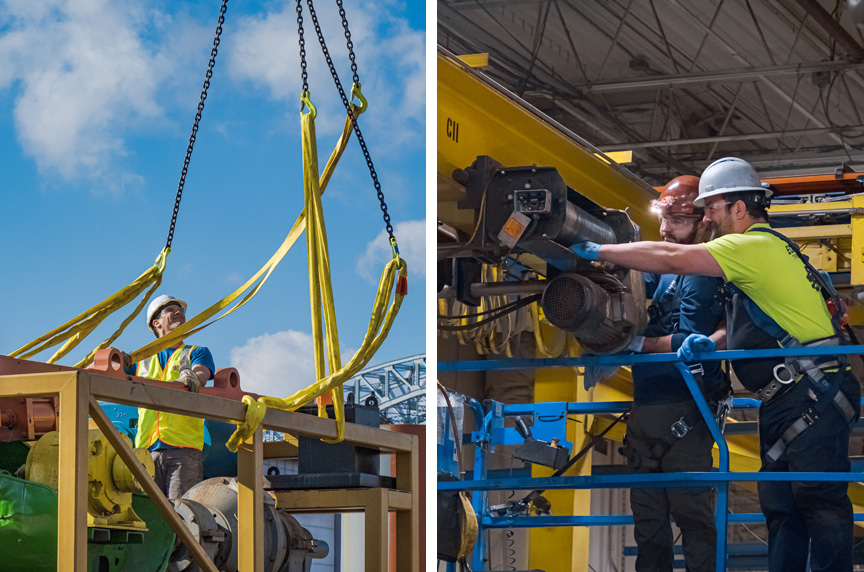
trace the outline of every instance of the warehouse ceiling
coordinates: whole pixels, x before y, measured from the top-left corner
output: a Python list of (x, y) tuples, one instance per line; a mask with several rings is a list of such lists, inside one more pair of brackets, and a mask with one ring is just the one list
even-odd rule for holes
[(680, 174), (699, 174), (711, 161), (727, 155), (747, 159), (765, 176), (809, 172), (831, 172), (844, 166), (864, 172), (864, 37), (858, 27), (863, 0), (438, 0), (438, 46), (454, 54), (489, 53), (489, 67), (482, 72), (604, 151), (633, 150), (632, 171), (657, 186)]

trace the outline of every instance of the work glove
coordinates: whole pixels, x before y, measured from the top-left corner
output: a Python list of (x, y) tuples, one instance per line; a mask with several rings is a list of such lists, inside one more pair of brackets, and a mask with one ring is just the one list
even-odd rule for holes
[[(606, 381), (617, 373), (621, 366), (616, 366), (586, 366), (584, 369), (583, 380), (583, 384), (586, 390), (590, 389), (600, 382)], [(645, 336), (636, 336), (631, 342), (619, 355), (628, 355), (641, 352), (645, 340)]]
[(698, 334), (694, 333), (689, 335), (684, 341), (677, 352), (678, 357), (684, 361), (689, 362), (694, 360), (694, 353), (710, 352), (716, 350), (716, 345), (714, 341), (708, 337), (702, 334)]
[(125, 369), (129, 367), (133, 364), (132, 363), (130, 356), (126, 352), (120, 351), (120, 355), (122, 362), (122, 363), (121, 367)]
[(580, 241), (570, 247), (570, 250), (580, 257), (586, 260), (596, 261), (599, 260), (599, 256), (601, 245), (590, 241)]
[(179, 375), (178, 381), (184, 384), (190, 392), (199, 393), (202, 385), (197, 374), (192, 369), (182, 369)]

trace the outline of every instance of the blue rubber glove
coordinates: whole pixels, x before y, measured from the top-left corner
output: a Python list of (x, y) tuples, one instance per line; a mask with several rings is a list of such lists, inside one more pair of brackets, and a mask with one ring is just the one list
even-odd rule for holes
[[(600, 382), (606, 381), (617, 373), (621, 366), (586, 366), (584, 370), (583, 383), (586, 390), (590, 389)], [(626, 355), (641, 352), (645, 340), (645, 336), (636, 336), (626, 348), (622, 351), (620, 355)], [(586, 356), (591, 354), (585, 353)]]
[(580, 257), (586, 260), (597, 261), (599, 257), (601, 245), (590, 241), (580, 241), (570, 247), (570, 250)]
[(586, 366), (584, 369), (583, 382), (584, 388), (588, 390), (595, 386), (597, 383), (605, 381), (615, 375), (620, 368), (620, 366)]
[(630, 352), (637, 353), (641, 353), (644, 345), (645, 340), (645, 336), (636, 336), (631, 342), (625, 349), (625, 351)]
[(688, 362), (694, 360), (694, 353), (709, 352), (716, 350), (716, 345), (714, 341), (708, 337), (702, 334), (694, 334), (689, 334), (682, 344), (677, 353), (678, 357)]

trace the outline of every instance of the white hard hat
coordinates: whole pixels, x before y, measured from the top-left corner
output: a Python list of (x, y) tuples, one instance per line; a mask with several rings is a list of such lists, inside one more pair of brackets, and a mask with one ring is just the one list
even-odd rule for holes
[(155, 335), (156, 332), (152, 325), (152, 321), (157, 314), (166, 306), (170, 304), (179, 304), (185, 313), (188, 304), (184, 301), (169, 295), (161, 295), (151, 301), (147, 311), (147, 322), (148, 326)]
[(769, 188), (769, 183), (760, 181), (758, 175), (751, 165), (742, 159), (731, 157), (727, 157), (715, 161), (707, 167), (701, 176), (699, 183), (699, 195), (692, 203), (698, 207), (704, 207), (705, 199), (712, 196), (736, 192), (757, 191), (764, 192), (766, 199), (771, 197), (773, 193)]

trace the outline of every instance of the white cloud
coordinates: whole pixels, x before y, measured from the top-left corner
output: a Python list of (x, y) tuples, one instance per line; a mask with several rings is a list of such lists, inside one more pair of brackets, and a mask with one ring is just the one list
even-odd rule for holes
[[(417, 220), (400, 222), (394, 225), (394, 234), (398, 241), (400, 256), (407, 262), (409, 279), (419, 276), (425, 277), (425, 220)], [(386, 263), (392, 259), (392, 254), (386, 230), (382, 230), (374, 240), (368, 243), (365, 254), (358, 260), (356, 269), (358, 274), (371, 283), (377, 283), (381, 271)]]
[[(115, 193), (145, 185), (144, 179), (131, 168), (129, 136), (167, 128), (188, 134), (186, 122), (199, 93), (202, 68), (213, 35), (212, 23), (190, 15), (193, 7), (163, 2), (149, 3), (101, 0), (0, 0), (0, 90), (8, 90), (14, 100), (13, 114), (18, 142), (42, 173), (68, 180), (92, 180), (95, 187)], [(422, 146), (426, 86), (425, 81), (423, 32), (411, 29), (407, 21), (390, 13), (396, 4), (388, 1), (363, 0), (347, 8), (363, 91), (370, 101), (370, 111), (361, 123), (377, 143), (378, 156), (397, 151), (408, 141)], [(275, 10), (259, 16), (232, 16), (223, 38), (215, 73), (267, 92), (271, 98), (288, 102), (286, 117), (296, 118), (300, 88), (296, 14), (292, 2), (277, 2)], [(309, 17), (304, 11), (310, 90), (319, 109), (318, 132), (329, 135), (342, 129), (344, 113)], [(317, 14), (346, 91), (351, 89), (351, 78), (342, 25), (334, 4), (320, 5)]]
[(271, 334), (267, 334), (249, 339), (243, 346), (232, 348), (230, 354), (231, 366), (236, 368), (240, 374), (241, 386), (244, 390), (275, 397), (284, 397), (313, 383), (316, 379), (313, 351), (313, 340), (311, 334), (292, 330)]
[[(313, 339), (311, 334), (294, 330), (288, 330), (256, 337), (248, 339), (243, 346), (232, 348), (230, 352), (230, 363), (240, 374), (241, 386), (244, 390), (273, 397), (285, 397), (315, 382), (317, 378), (315, 368), (313, 349)], [(340, 348), (343, 365), (352, 357), (357, 349)]]
[[(139, 35), (152, 23), (137, 3), (117, 3), (104, 0), (76, 0), (67, 2), (6, 2), (6, 32), (0, 40), (0, 89), (15, 85), (19, 90), (14, 103), (14, 118), (20, 142), (26, 153), (35, 159), (40, 170), (56, 172), (67, 179), (83, 176), (94, 178), (104, 177), (111, 168), (113, 160), (124, 156), (126, 152), (122, 137), (123, 127), (160, 116), (162, 112), (154, 97), (158, 85), (171, 70), (169, 63), (149, 50)], [(122, 181), (115, 188), (141, 183), (137, 175), (116, 172), (110, 179)]]
[[(366, 1), (348, 9), (349, 26), (364, 95), (370, 100), (370, 109), (382, 111), (375, 122), (376, 128), (388, 130), (388, 140), (395, 145), (411, 136), (412, 129), (394, 129), (394, 122), (409, 120), (421, 123), (425, 120), (425, 72), (424, 33), (410, 28), (406, 20), (395, 17), (388, 12), (393, 7), (377, 1)], [(301, 89), (299, 51), (295, 8), (289, 4), (280, 12), (273, 12), (260, 17), (246, 17), (239, 22), (235, 47), (228, 55), (228, 70), (234, 79), (265, 87), (272, 98), (298, 102)], [(304, 35), (309, 87), (313, 100), (321, 110), (343, 109), (330, 73), (322, 54), (311, 19), (304, 7)], [(326, 4), (319, 7), (316, 11), (328, 48), (348, 97), (352, 82), (342, 23), (334, 5)], [(318, 131), (328, 133), (341, 130), (344, 119), (342, 114), (318, 113)]]

